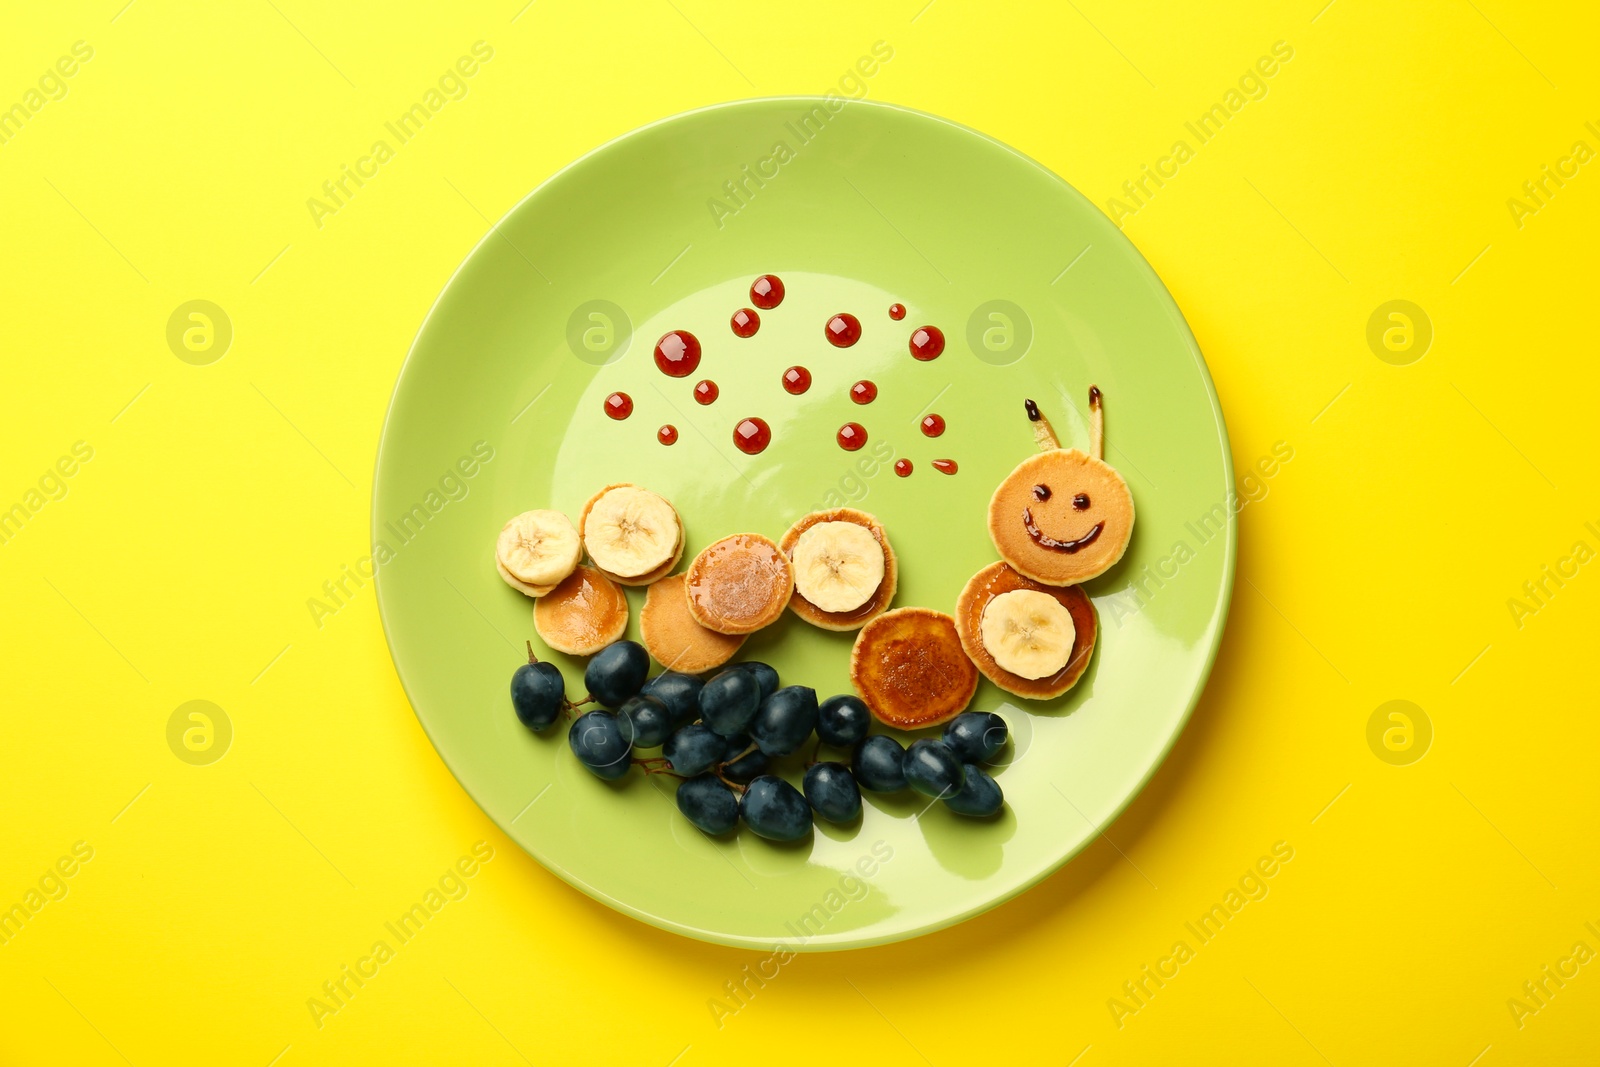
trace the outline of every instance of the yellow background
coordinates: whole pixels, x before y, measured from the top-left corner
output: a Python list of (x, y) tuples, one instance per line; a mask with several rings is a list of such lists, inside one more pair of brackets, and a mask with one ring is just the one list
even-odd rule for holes
[[(78, 39), (95, 53), (0, 152), (0, 509), (12, 506), (79, 440), (95, 453), (0, 551), (5, 677), (0, 906), (9, 907), (80, 840), (95, 854), (0, 952), (0, 1060), (9, 1063), (573, 1063), (872, 1062), (1498, 1064), (1591, 1062), (1600, 1044), (1600, 963), (1591, 961), (1520, 1027), (1506, 1003), (1600, 928), (1594, 663), (1600, 566), (1590, 562), (1519, 626), (1506, 603), (1582, 540), (1599, 549), (1594, 318), (1600, 163), (1590, 162), (1519, 228), (1505, 202), (1581, 139), (1600, 150), (1594, 7), (1481, 1), (1248, 3), (1181, 12), (1097, 0), (1011, 5), (952, 0), (777, 5), (690, 0), (479, 2), (352, 8), (294, 0), (101, 0), (11, 7), (0, 33), (0, 107), (19, 100)], [(721, 99), (824, 91), (878, 39), (894, 46), (869, 94), (969, 123), (1039, 159), (1101, 204), (1158, 158), (1278, 40), (1295, 56), (1124, 228), (1171, 288), (1209, 358), (1241, 470), (1284, 440), (1296, 453), (1240, 517), (1239, 581), (1215, 675), (1187, 731), (1147, 791), (1087, 852), (1024, 897), (950, 931), (872, 951), (796, 958), (719, 1028), (706, 1003), (762, 956), (686, 941), (610, 912), (548, 874), (496, 832), (437, 759), (409, 709), (388, 656), (369, 584), (318, 629), (305, 602), (366, 551), (372, 456), (396, 370), (432, 298), (489, 224), (566, 161), (642, 123)], [(469, 87), (320, 230), (304, 205), (478, 39), (496, 50)], [(478, 840), (495, 849), (469, 888), (319, 1030), (305, 1005)], [(1295, 856), (1227, 927), (1119, 1029), (1107, 1005), (1280, 840)], [(232, 349), (209, 367), (180, 362), (165, 342), (168, 315), (191, 299), (214, 300), (234, 323)], [(230, 751), (208, 767), (181, 763), (165, 740), (172, 710), (194, 698), (220, 705), (235, 729)], [(1390, 366), (1366, 345), (1367, 318), (1393, 298), (1424, 308), (1435, 338), (1420, 362)], [(1391, 698), (1420, 705), (1435, 731), (1424, 759), (1394, 767), (1367, 746), (1367, 719)]]

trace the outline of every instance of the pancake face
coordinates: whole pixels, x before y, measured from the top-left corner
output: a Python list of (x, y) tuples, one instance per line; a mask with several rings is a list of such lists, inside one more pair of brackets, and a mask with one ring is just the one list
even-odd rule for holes
[(988, 516), (990, 535), (1002, 558), (1021, 574), (1050, 586), (1075, 585), (1100, 575), (1122, 558), (1130, 539), (1134, 518), (1132, 495), (1120, 474), (1106, 463), (1076, 449), (1053, 449), (1024, 459), (1001, 484), (991, 499)]
[[(1089, 598), (1078, 586), (1056, 587), (1042, 584), (1019, 574), (1004, 562), (996, 562), (981, 570), (969, 580), (958, 599), (955, 618), (961, 644), (978, 669), (999, 688), (1014, 695), (1029, 699), (1049, 699), (1065, 693), (1077, 683), (1088, 666), (1097, 638), (1097, 616)], [(1019, 590), (1037, 591), (1054, 597), (1070, 614), (1075, 630), (1072, 650), (1065, 666), (1052, 675), (1036, 679), (1024, 678), (1000, 667), (981, 640), (981, 627), (984, 611), (995, 597)]]
[(909, 730), (941, 724), (963, 711), (974, 696), (979, 673), (963, 648), (953, 617), (927, 608), (907, 607), (883, 613), (865, 625), (856, 639), (851, 658), (851, 678), (856, 691), (878, 720), (891, 727)]
[(653, 658), (667, 669), (692, 674), (708, 671), (727, 662), (744, 643), (745, 636), (721, 634), (701, 626), (689, 612), (683, 574), (664, 578), (649, 587), (640, 619), (643, 644)]
[(628, 625), (629, 607), (623, 590), (594, 567), (580, 566), (571, 575), (538, 601), (534, 609), (534, 629), (550, 648), (572, 655), (583, 656), (591, 655), (620, 638)]
[(712, 543), (695, 557), (685, 575), (685, 595), (689, 612), (703, 626), (721, 634), (747, 634), (767, 626), (781, 615), (793, 592), (793, 570), (789, 559), (771, 540), (759, 534), (736, 534)]
[(811, 513), (801, 518), (782, 537), (778, 545), (785, 555), (793, 560), (796, 545), (804, 533), (819, 524), (833, 522), (853, 523), (867, 530), (877, 542), (882, 552), (883, 575), (876, 588), (863, 604), (849, 611), (833, 612), (823, 610), (805, 598), (798, 583), (788, 607), (804, 621), (823, 629), (841, 631), (857, 629), (886, 610), (893, 599), (897, 586), (897, 560), (881, 524), (870, 514), (852, 508), (840, 508)]

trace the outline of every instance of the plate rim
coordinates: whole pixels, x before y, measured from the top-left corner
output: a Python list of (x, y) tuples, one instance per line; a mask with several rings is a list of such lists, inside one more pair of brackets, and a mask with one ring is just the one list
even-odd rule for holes
[[(1122, 815), (1165, 764), (1207, 688), (1227, 628), (1236, 578), (1238, 511), (1228, 507), (1220, 607), (1198, 679), (1179, 718), (1138, 781), (1080, 843), (1028, 877), (974, 906), (902, 929), (862, 937), (846, 931), (829, 940), (826, 934), (796, 942), (776, 942), (785, 950), (795, 952), (830, 952), (869, 948), (909, 940), (947, 929), (1009, 902), (1061, 870)], [(551, 173), (503, 213), (474, 244), (450, 274), (419, 324), (392, 384), (373, 459), (369, 535), (375, 539), (380, 531), (379, 486), (400, 387), (434, 318), (472, 260), (505, 223), (562, 176), (619, 143), (660, 127), (722, 110), (786, 103), (823, 105), (828, 97), (812, 94), (789, 94), (722, 101), (657, 118), (606, 140)], [(525, 844), (483, 805), (436, 738), (419, 709), (394, 648), (393, 627), (379, 567), (373, 583), (379, 618), (392, 667), (413, 713), (436, 754), (477, 809), (510, 840), (551, 873), (599, 903), (652, 927), (704, 942), (740, 949), (772, 948), (775, 940), (706, 929), (651, 913), (593, 886), (538, 850)], [(1222, 448), (1225, 500), (1236, 496), (1237, 489), (1227, 421), (1209, 367), (1188, 320), (1166, 284), (1140, 248), (1117, 227), (1181, 327), (1205, 390)], [(989, 134), (952, 119), (901, 104), (865, 98), (845, 98), (847, 106), (866, 106), (935, 122), (970, 134), (1031, 166), (1095, 210), (1099, 210), (1079, 188), (1033, 157)]]

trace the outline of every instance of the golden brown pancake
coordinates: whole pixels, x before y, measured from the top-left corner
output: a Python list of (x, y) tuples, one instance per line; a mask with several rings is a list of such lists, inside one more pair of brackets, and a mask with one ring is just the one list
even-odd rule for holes
[[(956, 625), (963, 648), (983, 675), (1004, 691), (1027, 699), (1048, 699), (1061, 695), (1073, 687), (1082, 676), (1091, 658), (1097, 637), (1097, 617), (1090, 598), (1078, 586), (1056, 587), (1045, 585), (1019, 574), (1004, 562), (996, 562), (982, 569), (969, 580), (958, 598), (955, 615)], [(1038, 679), (1028, 679), (1000, 667), (980, 639), (980, 625), (985, 608), (996, 596), (1018, 590), (1034, 590), (1053, 596), (1070, 613), (1076, 632), (1068, 663), (1054, 674)]]
[(702, 626), (722, 634), (738, 635), (752, 633), (775, 621), (787, 606), (793, 591), (793, 568), (788, 558), (771, 540), (759, 534), (745, 533), (722, 538), (703, 549), (693, 560), (685, 575), (685, 594), (689, 612)]
[(966, 709), (978, 684), (978, 672), (963, 648), (952, 616), (922, 607), (904, 607), (881, 614), (866, 624), (857, 636), (851, 655), (851, 680), (858, 694), (878, 720), (894, 728), (910, 730), (941, 724)]
[(551, 592), (539, 599), (534, 608), (534, 626), (541, 639), (554, 650), (577, 656), (592, 655), (621, 637), (627, 627), (629, 608), (624, 591), (595, 567), (581, 565)]
[(1000, 557), (1022, 575), (1051, 586), (1073, 585), (1099, 576), (1121, 559), (1130, 541), (1134, 518), (1133, 499), (1125, 481), (1113, 467), (1077, 449), (1053, 449), (1024, 459), (997, 488), (988, 507), (988, 527)]
[[(677, 516), (678, 536), (673, 555), (658, 567), (640, 576), (626, 577), (617, 575), (598, 567), (590, 556), (591, 564), (616, 583), (632, 587), (648, 586), (671, 573), (681, 560), (685, 546), (685, 533), (681, 516), (674, 512)], [(586, 522), (593, 507), (606, 493), (619, 488), (643, 489), (633, 483), (614, 483), (606, 486), (591, 496), (581, 510), (577, 527), (581, 541), (586, 545)]]
[(826, 612), (808, 601), (796, 587), (788, 607), (804, 621), (823, 629), (841, 631), (857, 629), (886, 610), (893, 599), (897, 586), (897, 561), (883, 528), (873, 515), (851, 508), (839, 508), (810, 513), (793, 524), (779, 542), (779, 549), (792, 560), (795, 546), (801, 534), (818, 523), (838, 521), (851, 522), (866, 528), (878, 542), (884, 554), (884, 576), (871, 598), (862, 606), (847, 612)]
[(727, 662), (744, 643), (744, 635), (727, 635), (710, 630), (699, 624), (689, 612), (687, 598), (684, 592), (685, 575), (675, 575), (662, 579), (649, 587), (641, 613), (641, 640), (651, 656), (669, 670), (695, 674), (710, 670)]

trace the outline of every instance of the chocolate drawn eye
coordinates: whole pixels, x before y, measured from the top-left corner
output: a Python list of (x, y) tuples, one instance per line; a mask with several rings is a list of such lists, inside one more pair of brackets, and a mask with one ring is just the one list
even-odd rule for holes
[(1052, 494), (1051, 489), (1046, 485), (1041, 484), (1033, 486), (1032, 493), (1036, 501), (1042, 502), (1048, 499)]
[(1080, 511), (1088, 509), (1090, 505), (1090, 498), (1085, 494), (1080, 493), (1074, 496), (1073, 501), (1073, 505), (1075, 509)]

